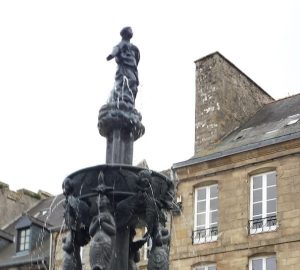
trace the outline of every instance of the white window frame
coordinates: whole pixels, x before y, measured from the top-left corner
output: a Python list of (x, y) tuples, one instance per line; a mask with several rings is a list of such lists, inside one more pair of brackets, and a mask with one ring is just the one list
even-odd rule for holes
[[(210, 206), (210, 198), (211, 200), (210, 193), (210, 188), (214, 186), (216, 186), (218, 190), (218, 184), (211, 184), (213, 185), (209, 185), (196, 188), (194, 193), (195, 197), (194, 202), (194, 232), (200, 229), (198, 227), (197, 224), (197, 218), (198, 212), (197, 205), (198, 199), (197, 201), (198, 195), (198, 191), (204, 189), (206, 189), (206, 197), (205, 202), (206, 200), (205, 220), (206, 221), (205, 228), (207, 230), (204, 237), (194, 237), (194, 233), (193, 236), (193, 243), (196, 244), (200, 244), (210, 242), (217, 241), (218, 237), (218, 233), (217, 235), (210, 235), (209, 230), (207, 229), (211, 228), (210, 223), (210, 211), (211, 213)], [(219, 216), (219, 205), (215, 211), (217, 211)], [(219, 200), (219, 194), (218, 192), (218, 196), (213, 198), (218, 198)], [(218, 231), (218, 221), (216, 225)]]
[(199, 269), (204, 270), (208, 270), (209, 267), (215, 267), (215, 269), (217, 269), (216, 266), (216, 264), (210, 264), (206, 265), (202, 265), (194, 267), (193, 270), (201, 270)]
[[(277, 265), (276, 255), (275, 257), (275, 255), (270, 255), (272, 256), (264, 256), (254, 257), (249, 259), (249, 270), (252, 270), (252, 266), (253, 260), (255, 260), (262, 259), (263, 261), (263, 269), (261, 270), (266, 270), (266, 260), (269, 258), (275, 258), (275, 259)], [(276, 264), (276, 269), (277, 267), (277, 266)]]
[[(270, 171), (262, 173), (253, 175), (251, 177), (250, 186), (251, 184), (250, 191), (250, 216), (249, 218), (252, 223), (251, 225), (249, 221), (249, 233), (251, 234), (255, 234), (265, 232), (273, 231), (277, 229), (277, 221), (276, 224), (271, 226), (267, 226), (267, 196), (267, 175), (271, 174), (275, 174), (276, 180), (276, 184), (268, 187), (271, 187), (276, 186), (276, 192), (277, 190), (277, 175), (276, 171)], [(252, 228), (253, 226), (253, 220), (256, 218), (254, 217), (253, 216), (253, 178), (261, 175), (262, 179), (262, 227), (260, 228)], [(273, 212), (277, 219), (277, 201), (278, 195), (276, 198), (276, 212)]]
[[(26, 227), (28, 228), (20, 229), (18, 232), (18, 239), (17, 241), (18, 245), (17, 250), (18, 252), (22, 252), (30, 250), (31, 235), (31, 231), (30, 227)], [(22, 233), (24, 233), (24, 236), (22, 236)]]

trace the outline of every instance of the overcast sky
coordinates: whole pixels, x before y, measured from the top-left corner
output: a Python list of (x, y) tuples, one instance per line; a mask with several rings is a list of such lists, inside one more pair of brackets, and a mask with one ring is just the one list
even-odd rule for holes
[(56, 194), (61, 192), (61, 183), (67, 175), (82, 168), (105, 163), (106, 140), (99, 135), (97, 128), (98, 111), (106, 102), (113, 85), (116, 66), (114, 61), (107, 62), (106, 57), (120, 40), (119, 32), (123, 26), (132, 26), (134, 34), (131, 42), (139, 47), (141, 54), (139, 69), (140, 83), (136, 106), (142, 114), (147, 133), (135, 143), (134, 164), (146, 158), (150, 168), (158, 171), (168, 168), (174, 163), (188, 159), (193, 155), (194, 133), (195, 60), (218, 50), (272, 96), (277, 99), (300, 92), (300, 5), (300, 1), (253, 1), (217, 1), (185, 0), (117, 1), (35, 0), (0, 0), (0, 181), (8, 183), (13, 190), (25, 188), (36, 192), (40, 189)]

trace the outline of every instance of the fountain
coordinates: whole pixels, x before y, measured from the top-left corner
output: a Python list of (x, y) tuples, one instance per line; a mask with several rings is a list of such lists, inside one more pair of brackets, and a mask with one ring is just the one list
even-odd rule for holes
[[(132, 270), (137, 269), (136, 264), (139, 260), (139, 250), (150, 237), (152, 241), (152, 246), (148, 260), (148, 270), (160, 269), (164, 270), (169, 268), (168, 257), (170, 235), (166, 227), (166, 212), (172, 209), (174, 194), (174, 186), (172, 181), (162, 174), (142, 168), (132, 166), (133, 150), (133, 143), (144, 134), (145, 128), (141, 122), (142, 118), (140, 113), (135, 108), (135, 101), (139, 84), (137, 67), (140, 57), (138, 48), (130, 42), (133, 34), (130, 27), (125, 27), (120, 32), (122, 39), (114, 48), (107, 58), (108, 61), (114, 58), (117, 64), (117, 68), (114, 87), (109, 98), (108, 103), (102, 106), (99, 112), (98, 127), (100, 134), (107, 139), (106, 158), (106, 164), (83, 169), (73, 173), (66, 178), (63, 183), (63, 190), (65, 197), (65, 223), (69, 230), (63, 241), (64, 258), (63, 263), (63, 270), (71, 269), (76, 270), (82, 269), (79, 248), (90, 243), (90, 265), (92, 270)], [(139, 240), (134, 239), (136, 227), (146, 226), (148, 232)]]

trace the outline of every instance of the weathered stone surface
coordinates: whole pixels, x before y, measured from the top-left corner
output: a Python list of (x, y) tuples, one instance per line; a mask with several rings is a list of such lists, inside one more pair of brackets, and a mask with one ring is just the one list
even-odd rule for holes
[(224, 137), (250, 118), (253, 114), (265, 104), (274, 100), (254, 82), (224, 57), (218, 53), (214, 53), (196, 61), (196, 96), (195, 119), (195, 156), (202, 155), (210, 151), (210, 149)]
[[(222, 160), (214, 160), (176, 169), (179, 180), (177, 196), (181, 195), (183, 206), (181, 216), (173, 216), (173, 240), (171, 246), (170, 266), (172, 270), (190, 270), (191, 266), (206, 262), (216, 262), (218, 270), (237, 269), (247, 269), (249, 257), (261, 254), (275, 254), (277, 259), (277, 269), (300, 269), (300, 253), (295, 251), (300, 251), (300, 198), (299, 194), (300, 172), (300, 140), (258, 149), (252, 152), (246, 152), (223, 158)], [(275, 231), (249, 235), (247, 230), (250, 208), (250, 178), (252, 174), (265, 172), (274, 169), (277, 173), (277, 215), (279, 226)], [(194, 187), (216, 182), (219, 186), (219, 235), (217, 241), (203, 244), (192, 244), (191, 236), (194, 224)]]
[(24, 189), (19, 190), (15, 192), (15, 191), (10, 190), (8, 185), (0, 181), (0, 213), (2, 213), (0, 220), (0, 228), (4, 226), (13, 220), (27, 210), (36, 204), (42, 199), (47, 198), (43, 192), (37, 193), (32, 192)]

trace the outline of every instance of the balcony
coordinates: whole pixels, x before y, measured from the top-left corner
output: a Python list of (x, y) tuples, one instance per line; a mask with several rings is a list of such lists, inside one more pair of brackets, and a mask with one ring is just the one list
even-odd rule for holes
[(192, 240), (193, 244), (198, 244), (210, 242), (216, 241), (218, 237), (218, 228), (219, 227), (215, 226), (213, 227), (212, 227), (205, 229), (194, 230), (192, 233)]
[(265, 232), (277, 230), (276, 229), (278, 225), (277, 222), (277, 217), (278, 216), (274, 215), (272, 216), (271, 216), (263, 218), (257, 218), (248, 221), (248, 230), (249, 234), (255, 234)]

